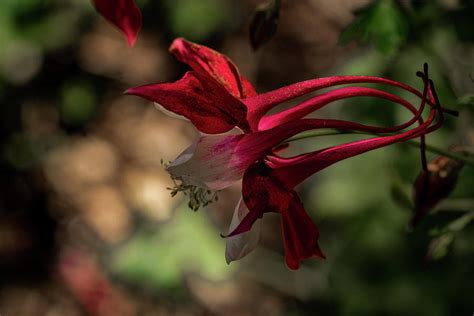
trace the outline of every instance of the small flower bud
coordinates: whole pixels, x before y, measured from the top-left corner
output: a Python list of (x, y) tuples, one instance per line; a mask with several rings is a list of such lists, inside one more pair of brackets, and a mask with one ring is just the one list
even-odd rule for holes
[[(414, 215), (410, 223), (413, 226), (417, 225), (420, 220), (427, 214), (442, 200), (449, 196), (450, 193), (454, 190), (457, 180), (459, 172), (463, 166), (463, 163), (457, 160), (444, 156), (438, 156), (427, 164), (427, 171), (423, 170), (418, 176), (414, 184)], [(455, 148), (450, 151), (464, 153), (466, 152), (460, 148)]]
[(279, 1), (272, 0), (269, 3), (258, 6), (254, 12), (249, 28), (250, 43), (255, 51), (262, 45), (270, 40), (276, 32), (278, 23), (279, 15)]

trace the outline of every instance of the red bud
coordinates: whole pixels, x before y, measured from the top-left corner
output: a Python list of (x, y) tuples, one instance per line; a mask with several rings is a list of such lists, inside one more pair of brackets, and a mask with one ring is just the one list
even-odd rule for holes
[[(442, 200), (449, 196), (449, 195), (454, 189), (457, 182), (459, 172), (463, 166), (463, 163), (457, 160), (444, 156), (439, 156), (428, 163), (428, 171), (422, 171), (418, 176), (414, 184), (414, 200), (415, 206), (414, 211), (414, 215), (411, 221), (411, 225), (414, 226)], [(464, 150), (457, 148), (450, 151), (464, 153)]]

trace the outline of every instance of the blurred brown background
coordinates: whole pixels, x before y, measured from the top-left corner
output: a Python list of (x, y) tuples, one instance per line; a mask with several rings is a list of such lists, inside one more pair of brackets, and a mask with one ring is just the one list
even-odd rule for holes
[[(472, 148), (473, 142), (474, 6), (468, 1), (418, 1), (320, 0), (282, 1), (279, 26), (275, 37), (256, 52), (250, 48), (247, 27), (258, 1), (204, 0), (137, 0), (145, 20), (135, 48), (129, 49), (122, 35), (100, 17), (87, 0), (1, 0), (0, 15), (0, 315), (436, 315), (470, 315), (474, 310), (472, 300), (474, 272), (474, 229), (470, 222), (448, 236), (440, 230), (474, 209), (473, 167), (463, 168), (454, 194), (413, 232), (405, 230), (411, 213), (400, 205), (394, 190), (410, 195), (411, 185), (420, 169), (417, 149), (401, 144), (343, 162), (311, 178), (299, 189), (306, 207), (321, 231), (321, 245), (329, 259), (325, 261), (309, 260), (297, 271), (290, 271), (284, 266), (278, 216), (266, 215), (259, 248), (245, 259), (227, 266), (224, 259), (224, 241), (218, 234), (226, 231), (239, 193), (239, 186), (220, 192), (219, 202), (193, 214), (179, 195), (171, 199), (167, 187), (173, 185), (160, 162), (174, 159), (197, 135), (189, 123), (165, 116), (150, 103), (122, 93), (126, 88), (142, 84), (177, 80), (186, 69), (166, 51), (173, 38), (180, 36), (209, 46), (228, 55), (261, 92), (306, 79), (337, 74), (380, 75), (421, 87), (414, 73), (428, 60), (443, 103), (461, 112), (459, 119), (449, 118), (442, 130), (427, 140), (445, 149), (454, 144)], [(326, 109), (315, 116), (350, 119), (379, 125), (400, 122), (408, 114), (374, 100), (363, 98)], [(310, 150), (351, 139), (355, 136), (330, 137), (297, 143), (296, 150)], [(351, 39), (347, 45), (338, 44), (342, 30), (361, 17), (365, 19), (357, 29), (374, 31)]]

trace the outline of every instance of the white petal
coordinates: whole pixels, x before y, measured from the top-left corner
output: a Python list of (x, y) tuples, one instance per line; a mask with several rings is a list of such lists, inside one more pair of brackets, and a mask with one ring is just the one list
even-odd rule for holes
[[(241, 234), (226, 238), (226, 244), (225, 257), (228, 264), (233, 261), (238, 260), (244, 257), (249, 253), (256, 247), (259, 240), (260, 232), (260, 220), (257, 220), (253, 225), (250, 231)], [(229, 233), (233, 231), (238, 225), (249, 211), (247, 207), (241, 198), (234, 212), (232, 220), (229, 229)]]
[(219, 190), (224, 188), (241, 179), (246, 169), (253, 163), (264, 155), (267, 151), (292, 134), (288, 134), (285, 126), (282, 127), (260, 132), (246, 134), (230, 135), (226, 134), (214, 135), (206, 135), (202, 136), (196, 141), (170, 164), (167, 169), (171, 176), (177, 179), (181, 179), (184, 183), (214, 190)]
[(185, 117), (177, 114), (173, 112), (168, 110), (165, 108), (160, 104), (156, 102), (154, 102), (155, 108), (159, 110), (166, 115), (173, 118), (182, 120), (190, 122), (188, 121), (190, 120)]
[(241, 179), (245, 170), (255, 159), (254, 155), (243, 152), (239, 152), (235, 149), (243, 135), (209, 135), (203, 136), (198, 139), (172, 162), (167, 167), (167, 171), (175, 178), (182, 180), (184, 183), (214, 190), (220, 190), (231, 185), (232, 183)]

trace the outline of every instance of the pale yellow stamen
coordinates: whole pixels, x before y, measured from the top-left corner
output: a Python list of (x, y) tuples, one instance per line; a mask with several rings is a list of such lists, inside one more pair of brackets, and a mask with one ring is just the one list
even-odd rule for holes
[[(180, 192), (189, 197), (188, 207), (194, 211), (197, 211), (200, 207), (204, 207), (214, 202), (218, 201), (217, 191), (213, 191), (209, 189), (196, 186), (185, 183), (180, 177), (176, 177), (170, 176), (173, 181), (174, 185), (172, 188), (166, 188), (169, 190), (172, 197), (176, 196)], [(169, 164), (165, 163), (161, 161), (162, 166), (166, 169)]]

